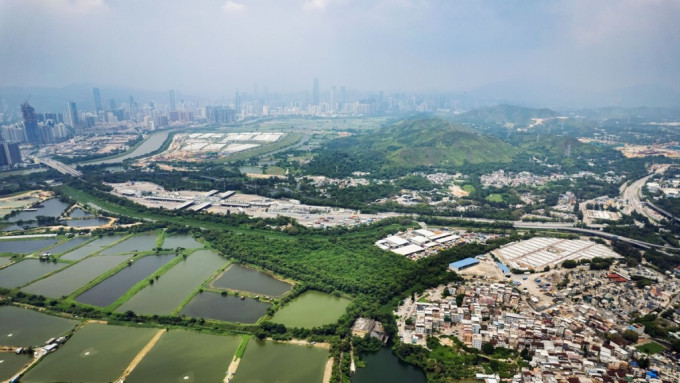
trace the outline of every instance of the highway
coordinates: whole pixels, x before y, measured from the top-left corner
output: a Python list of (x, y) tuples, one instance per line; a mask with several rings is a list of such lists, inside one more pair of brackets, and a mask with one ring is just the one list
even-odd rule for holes
[[(627, 186), (622, 186), (621, 191), (621, 198), (629, 202), (622, 212), (625, 214), (630, 214), (633, 210), (648, 218), (652, 222), (657, 222), (664, 218), (656, 212), (648, 208), (641, 200), (641, 190), (653, 173), (634, 182)], [(662, 173), (667, 169), (669, 165), (660, 165), (655, 171), (655, 173)]]
[(49, 167), (54, 169), (63, 174), (70, 175), (74, 177), (80, 177), (84, 174), (72, 167), (55, 160), (46, 158), (36, 158), (37, 161)]

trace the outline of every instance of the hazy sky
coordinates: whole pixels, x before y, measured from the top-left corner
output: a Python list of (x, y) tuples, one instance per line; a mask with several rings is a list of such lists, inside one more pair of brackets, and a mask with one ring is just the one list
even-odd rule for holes
[(272, 92), (311, 90), (313, 77), (319, 77), (322, 87), (346, 85), (350, 90), (405, 90), (465, 91), (496, 83), (549, 83), (557, 86), (599, 91), (641, 84), (661, 84), (680, 90), (680, 0), (465, 1), (461, 0), (153, 0), (0, 0), (0, 86), (61, 86), (77, 83), (162, 90), (173, 88), (186, 92), (212, 94), (253, 89), (253, 83)]

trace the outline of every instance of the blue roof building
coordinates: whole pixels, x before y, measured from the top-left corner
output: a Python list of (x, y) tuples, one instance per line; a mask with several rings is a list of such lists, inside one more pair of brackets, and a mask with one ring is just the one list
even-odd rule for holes
[(474, 258), (465, 258), (465, 259), (451, 263), (449, 264), (449, 268), (450, 270), (459, 271), (472, 266), (479, 264), (479, 260), (478, 260)]
[(507, 266), (500, 262), (496, 262), (497, 265), (504, 275), (504, 276), (508, 277), (511, 276), (511, 272), (509, 268)]

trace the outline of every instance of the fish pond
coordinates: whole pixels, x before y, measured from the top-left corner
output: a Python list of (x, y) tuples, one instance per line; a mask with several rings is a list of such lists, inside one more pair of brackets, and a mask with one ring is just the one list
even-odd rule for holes
[(114, 326), (99, 324), (89, 324), (77, 332), (56, 352), (47, 355), (36, 367), (32, 369), (22, 378), (22, 382), (112, 382), (121, 376), (123, 371), (141, 350), (159, 330), (155, 329)]
[(215, 383), (222, 382), (226, 374), (227, 369), (241, 340), (239, 336), (226, 336), (202, 334), (179, 330), (173, 330), (164, 334), (129, 376), (126, 382), (153, 383), (181, 382), (196, 383), (211, 382)]
[(94, 241), (88, 243), (83, 246), (76, 249), (60, 257), (60, 259), (67, 260), (79, 260), (87, 256), (97, 252), (110, 245), (122, 239), (122, 236), (106, 236), (95, 239)]
[(285, 305), (277, 311), (272, 319), (273, 322), (283, 324), (289, 327), (293, 327), (312, 328), (336, 322), (345, 311), (350, 302), (350, 300), (316, 291), (306, 291)]
[(77, 237), (62, 243), (47, 250), (49, 252), (56, 255), (61, 254), (67, 252), (76, 247), (90, 240), (92, 237)]
[(69, 215), (69, 217), (74, 218), (80, 218), (91, 217), (94, 215), (90, 213), (83, 210), (79, 208), (74, 208)]
[(26, 259), (15, 264), (9, 266), (0, 270), (0, 287), (5, 288), (16, 288), (27, 284), (43, 276), (68, 266), (66, 263), (57, 263), (40, 261), (36, 259)]
[(55, 244), (59, 242), (59, 240), (55, 238), (50, 238), (46, 239), (42, 239), (0, 240), (0, 253), (27, 254), (33, 253), (39, 250), (44, 248)]
[(195, 290), (206, 280), (223, 266), (227, 261), (217, 253), (207, 250), (199, 250), (179, 262), (152, 284), (143, 289), (122, 305), (115, 310), (121, 312), (131, 310), (137, 313), (152, 314), (170, 314)]
[(157, 234), (145, 234), (131, 237), (103, 251), (101, 254), (106, 255), (123, 254), (127, 253), (151, 251), (156, 247)]
[(108, 270), (127, 260), (130, 256), (108, 256), (98, 255), (79, 262), (72, 266), (23, 288), (23, 292), (54, 298), (59, 298), (63, 296), (67, 296)]
[(10, 222), (27, 221), (36, 220), (36, 217), (40, 216), (53, 217), (60, 217), (70, 205), (67, 203), (62, 202), (56, 198), (52, 198), (41, 203), (40, 206), (34, 209), (22, 211), (6, 220)]
[(74, 219), (61, 221), (64, 225), (71, 227), (93, 227), (107, 225), (111, 219), (98, 217), (97, 218)]
[(236, 383), (258, 383), (275, 382), (279, 383), (316, 382), (322, 382), (324, 373), (325, 364), (328, 358), (328, 351), (320, 348), (275, 342), (251, 340), (247, 346), (246, 350), (232, 381)]
[(362, 368), (358, 368), (355, 374), (351, 378), (351, 383), (369, 383), (381, 381), (396, 383), (426, 383), (426, 375), (422, 370), (413, 365), (404, 362), (400, 360), (395, 356), (390, 348), (383, 348), (374, 353), (366, 353), (361, 355), (361, 359), (366, 363), (366, 367)]
[(292, 289), (291, 284), (274, 278), (266, 273), (237, 264), (233, 264), (218, 278), (212, 282), (211, 287), (218, 289), (226, 289), (244, 291), (262, 295), (278, 297), (283, 295)]
[(196, 241), (195, 239), (188, 235), (179, 235), (175, 236), (167, 236), (164, 240), (162, 248), (169, 249), (175, 249), (179, 247), (186, 249), (194, 249), (203, 248), (203, 245)]
[(20, 355), (10, 352), (4, 352), (0, 354), (0, 381), (7, 381), (13, 377), (27, 365), (33, 361), (33, 356), (25, 354)]
[(78, 321), (53, 316), (27, 309), (14, 306), (0, 306), (0, 345), (5, 346), (43, 346), (48, 339), (62, 336), (75, 327)]
[(163, 255), (150, 255), (137, 260), (127, 267), (88, 290), (75, 299), (79, 302), (102, 307), (110, 305), (137, 283), (147, 277), (174, 258), (175, 254), (165, 254)]
[(219, 320), (232, 322), (249, 323), (254, 323), (265, 314), (270, 304), (261, 302), (250, 298), (243, 298), (229, 295), (223, 296), (217, 293), (209, 292), (198, 293), (182, 310), (181, 314), (193, 317)]
[(14, 260), (10, 257), (0, 257), (0, 267), (1, 267), (8, 264), (12, 262)]

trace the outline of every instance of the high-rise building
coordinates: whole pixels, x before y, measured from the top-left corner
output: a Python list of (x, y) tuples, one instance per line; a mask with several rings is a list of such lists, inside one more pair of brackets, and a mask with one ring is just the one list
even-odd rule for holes
[(70, 121), (72, 127), (77, 130), (81, 127), (78, 113), (76, 103), (72, 101), (71, 100), (68, 104), (69, 117)]
[(235, 95), (235, 110), (236, 114), (239, 114), (240, 112), (241, 102), (239, 92), (237, 91)]
[(174, 90), (170, 90), (169, 92), (170, 98), (170, 111), (176, 111), (175, 93)]
[(21, 162), (22, 162), (21, 154), (17, 143), (0, 142), (0, 166), (12, 166)]
[(110, 99), (109, 102), (109, 110), (111, 110), (112, 111), (117, 109), (117, 108), (116, 104), (115, 99)]
[(103, 110), (102, 105), (100, 92), (99, 88), (95, 87), (94, 89), (93, 87), (93, 92), (95, 108), (96, 112), (99, 112)]
[(344, 110), (344, 109), (346, 102), (346, 90), (345, 86), (342, 86), (340, 89), (340, 95), (339, 106), (339, 110)]
[(38, 145), (42, 143), (40, 131), (35, 113), (35, 109), (29, 105), (27, 101), (21, 105), (22, 115), (24, 123), (24, 127), (26, 132), (26, 137), (29, 143), (33, 144)]
[(336, 110), (336, 86), (332, 86), (331, 89), (330, 111), (331, 112), (335, 112)]
[(320, 97), (319, 82), (318, 78), (314, 78), (313, 89), (313, 99), (312, 101), (313, 105), (318, 105), (320, 101)]

